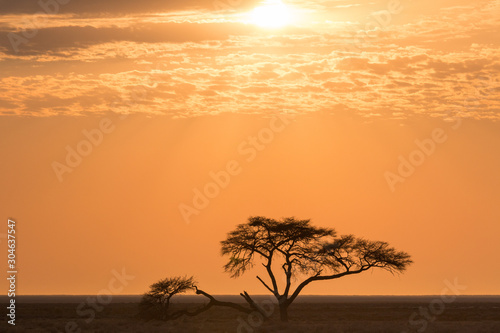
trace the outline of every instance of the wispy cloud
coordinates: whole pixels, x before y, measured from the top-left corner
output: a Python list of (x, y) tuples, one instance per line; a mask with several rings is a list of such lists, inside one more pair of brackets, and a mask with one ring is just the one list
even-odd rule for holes
[[(275, 31), (266, 31), (238, 22), (217, 22), (218, 14), (209, 14), (213, 2), (185, 1), (161, 2), (147, 1), (141, 6), (136, 2), (108, 2), (101, 7), (97, 1), (69, 1), (67, 9), (45, 21), (34, 36), (14, 51), (7, 35), (14, 32), (22, 36), (23, 28), (21, 17), (37, 7), (20, 2), (10, 2), (4, 7), (5, 23), (0, 26), (0, 88), (3, 92), (0, 101), (0, 112), (7, 114), (51, 115), (109, 111), (114, 100), (130, 94), (134, 87), (145, 87), (148, 97), (134, 104), (134, 111), (190, 116), (199, 114), (228, 112), (259, 113), (278, 108), (292, 109), (298, 112), (331, 112), (346, 108), (363, 115), (380, 115), (386, 117), (409, 117), (416, 114), (441, 115), (460, 108), (467, 94), (479, 87), (485, 96), (469, 116), (476, 118), (499, 118), (500, 53), (497, 33), (500, 24), (496, 18), (499, 9), (498, 0), (473, 6), (456, 3), (451, 7), (445, 0), (438, 11), (425, 11), (430, 2), (423, 2), (415, 14), (409, 4), (403, 3), (403, 10), (383, 27), (366, 29), (366, 20), (373, 20), (373, 16), (362, 14), (355, 23), (347, 16), (344, 21), (318, 21), (314, 23)], [(388, 4), (381, 2), (358, 2), (348, 8), (345, 2), (322, 1), (316, 4), (338, 10), (359, 8), (363, 14), (369, 7), (375, 13)], [(315, 11), (308, 3), (294, 1), (294, 5)], [(115, 16), (105, 14), (82, 18), (85, 13), (104, 13), (110, 10)], [(170, 11), (170, 15), (149, 14), (152, 9)], [(190, 17), (191, 21), (175, 22), (172, 17)], [(188, 9), (193, 11), (191, 17), (185, 13)]]

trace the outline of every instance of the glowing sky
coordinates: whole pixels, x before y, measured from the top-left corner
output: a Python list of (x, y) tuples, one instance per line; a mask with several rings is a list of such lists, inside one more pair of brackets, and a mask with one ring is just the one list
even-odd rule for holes
[[(498, 14), (500, 6), (498, 1), (408, 1), (288, 1), (287, 5), (297, 13), (295, 24), (281, 29), (266, 29), (243, 23), (258, 2), (225, 1), (72, 1), (47, 11), (55, 15), (39, 15), (37, 20), (28, 14), (42, 10), (35, 1), (3, 1), (0, 47), (0, 72), (2, 96), (0, 107), (2, 114), (31, 115), (69, 115), (105, 112), (110, 109), (110, 101), (132, 99), (138, 112), (173, 115), (179, 117), (221, 112), (262, 113), (279, 107), (297, 112), (325, 111), (330, 112), (340, 108), (370, 116), (393, 118), (421, 114), (436, 116), (462, 112), (463, 101), (473, 89), (482, 91), (481, 101), (475, 101), (476, 108), (467, 110), (467, 117), (494, 119), (498, 117), (498, 72), (500, 68), (497, 33), (499, 28)], [(16, 40), (18, 53), (12, 46), (7, 33), (17, 31), (18, 38), (33, 37), (25, 40)], [(129, 97), (137, 90), (143, 92), (140, 97)], [(112, 109), (120, 111), (120, 107), (114, 103)]]
[[(371, 239), (384, 240), (413, 255), (416, 264), (401, 278), (380, 272), (310, 287), (305, 294), (440, 294), (446, 279), (463, 281), (469, 294), (499, 294), (500, 171), (500, 1), (430, 0), (413, 1), (283, 0), (291, 16), (285, 19), (270, 12), (277, 22), (254, 18), (263, 2), (239, 0), (56, 0), (42, 1), (14, 0), (0, 2), (0, 218), (14, 217), (19, 221), (20, 292), (26, 294), (94, 294), (107, 285), (111, 270), (124, 268), (137, 278), (122, 292), (129, 295), (144, 292), (149, 284), (167, 275), (195, 275), (203, 288), (215, 294), (237, 294), (244, 289), (253, 294), (265, 293), (252, 273), (236, 282), (222, 272), (223, 259), (219, 255), (219, 240), (250, 215), (311, 217), (316, 225), (335, 227), (340, 234), (351, 233)], [(238, 161), (243, 171), (188, 225), (179, 212), (179, 204), (192, 202), (193, 190), (211, 181), (210, 173), (224, 169), (230, 160)], [(387, 172), (397, 173), (400, 156), (408, 158), (419, 146), (414, 142), (431, 138), (435, 129), (442, 129), (446, 137), (417, 169), (392, 191), (386, 178)], [(110, 119), (113, 128), (82, 162), (59, 181), (53, 162), (64, 163), (68, 146), (74, 148), (86, 138), (83, 132), (99, 128), (103, 119)], [(249, 162), (239, 149), (250, 137), (258, 134), (277, 112), (297, 117)], [(5, 250), (5, 236), (0, 228), (0, 249)]]

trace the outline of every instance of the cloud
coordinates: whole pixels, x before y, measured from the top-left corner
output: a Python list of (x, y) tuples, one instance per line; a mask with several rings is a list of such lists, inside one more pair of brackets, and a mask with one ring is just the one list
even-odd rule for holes
[[(16, 53), (7, 35), (13, 31), (0, 31), (0, 50), (5, 53), (25, 55), (42, 53), (59, 52), (69, 49), (84, 48), (98, 44), (127, 41), (139, 43), (172, 43), (201, 42), (209, 40), (223, 40), (234, 34), (247, 34), (251, 32), (250, 28), (242, 24), (228, 23), (210, 23), (204, 24), (175, 23), (140, 24), (125, 28), (113, 27), (96, 28), (91, 26), (70, 26), (39, 29), (35, 36), (18, 45)], [(16, 34), (23, 38), (22, 31)]]
[[(42, 115), (65, 114), (70, 115), (94, 112), (138, 112), (184, 116), (230, 112), (247, 113), (262, 113), (277, 109), (287, 109), (299, 112), (332, 112), (339, 108), (368, 117), (408, 117), (424, 114), (430, 116), (458, 113), (477, 118), (500, 118), (499, 79), (500, 59), (498, 38), (492, 33), (500, 28), (493, 11), (482, 8), (453, 7), (446, 3), (439, 3), (442, 10), (412, 16), (409, 8), (389, 25), (367, 37), (363, 23), (319, 21), (313, 25), (267, 32), (245, 24), (226, 22), (213, 23), (218, 16), (208, 16), (208, 22), (201, 19), (198, 11), (193, 12), (191, 21), (161, 22), (161, 16), (132, 14), (128, 19), (113, 19), (115, 14), (85, 19), (68, 15), (54, 18), (15, 53), (6, 38), (0, 38), (0, 113)], [(342, 5), (346, 3), (321, 1), (311, 4), (297, 0), (292, 2), (305, 7)], [(0, 26), (3, 35), (16, 30), (13, 17), (8, 23)], [(387, 4), (379, 0), (374, 6), (380, 11)], [(175, 1), (167, 6), (190, 6), (190, 0), (183, 5)], [(126, 2), (123, 8), (128, 11), (134, 4)], [(421, 5), (428, 9), (431, 3), (424, 1)], [(114, 3), (110, 2), (100, 8), (104, 10)]]
[(10, 14), (34, 14), (38, 12), (53, 14), (74, 14), (81, 15), (85, 14), (115, 16), (130, 14), (155, 13), (168, 12), (186, 10), (211, 10), (213, 11), (223, 9), (247, 9), (254, 6), (259, 2), (256, 0), (169, 0), (144, 0), (140, 1), (134, 0), (44, 0), (37, 1), (29, 0), (3, 0), (0, 5), (0, 11), (3, 15)]

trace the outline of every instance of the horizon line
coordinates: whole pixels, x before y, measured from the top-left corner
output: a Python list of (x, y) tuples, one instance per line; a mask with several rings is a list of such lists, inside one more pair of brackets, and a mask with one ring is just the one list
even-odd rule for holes
[[(375, 294), (371, 295), (355, 294), (305, 294), (299, 296), (340, 297), (409, 297), (414, 296), (418, 297), (433, 296), (442, 296), (439, 294)], [(23, 295), (17, 294), (16, 297), (34, 297), (41, 296), (39, 297), (55, 296), (59, 297), (70, 296), (95, 296), (99, 294), (29, 294)], [(458, 297), (470, 297), (487, 296), (500, 297), (500, 294), (474, 294), (466, 295), (462, 294), (460, 295), (455, 295)], [(143, 296), (144, 292), (140, 294), (128, 294), (112, 295), (113, 297), (120, 296)], [(213, 294), (213, 296), (241, 296), (238, 294)], [(272, 296), (274, 295), (268, 294), (255, 294), (252, 296)], [(182, 295), (175, 295), (178, 296), (198, 296), (195, 294), (184, 294)], [(6, 295), (0, 295), (4, 297), (9, 297)]]

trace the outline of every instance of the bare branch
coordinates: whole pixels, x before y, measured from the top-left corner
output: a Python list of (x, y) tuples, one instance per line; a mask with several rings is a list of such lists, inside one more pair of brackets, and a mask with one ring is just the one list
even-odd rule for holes
[[(259, 216), (249, 217), (247, 223), (237, 225), (236, 229), (228, 234), (227, 239), (221, 242), (222, 246), (222, 255), (229, 255), (229, 260), (225, 266), (225, 270), (231, 273), (233, 277), (239, 276), (252, 267), (255, 259), (262, 260), (271, 283), (267, 285), (261, 277), (256, 278), (278, 299), (280, 306), (286, 307), (292, 303), (305, 286), (314, 281), (329, 280), (363, 272), (371, 268), (379, 268), (394, 273), (403, 272), (412, 262), (410, 255), (405, 252), (397, 251), (385, 242), (375, 241), (370, 241), (350, 235), (337, 236), (334, 229), (311, 226), (310, 220), (301, 220), (290, 217), (277, 220)], [(300, 283), (289, 299), (292, 277), (299, 272), (310, 276)], [(283, 273), (286, 283), (282, 294), (280, 294), (275, 273)], [(278, 260), (284, 261), (277, 272), (273, 272), (273, 264)], [(241, 294), (250, 305), (255, 304), (247, 294)]]
[(266, 288), (267, 289), (272, 293), (274, 294), (274, 292), (262, 279), (258, 276), (256, 276), (257, 278)]

